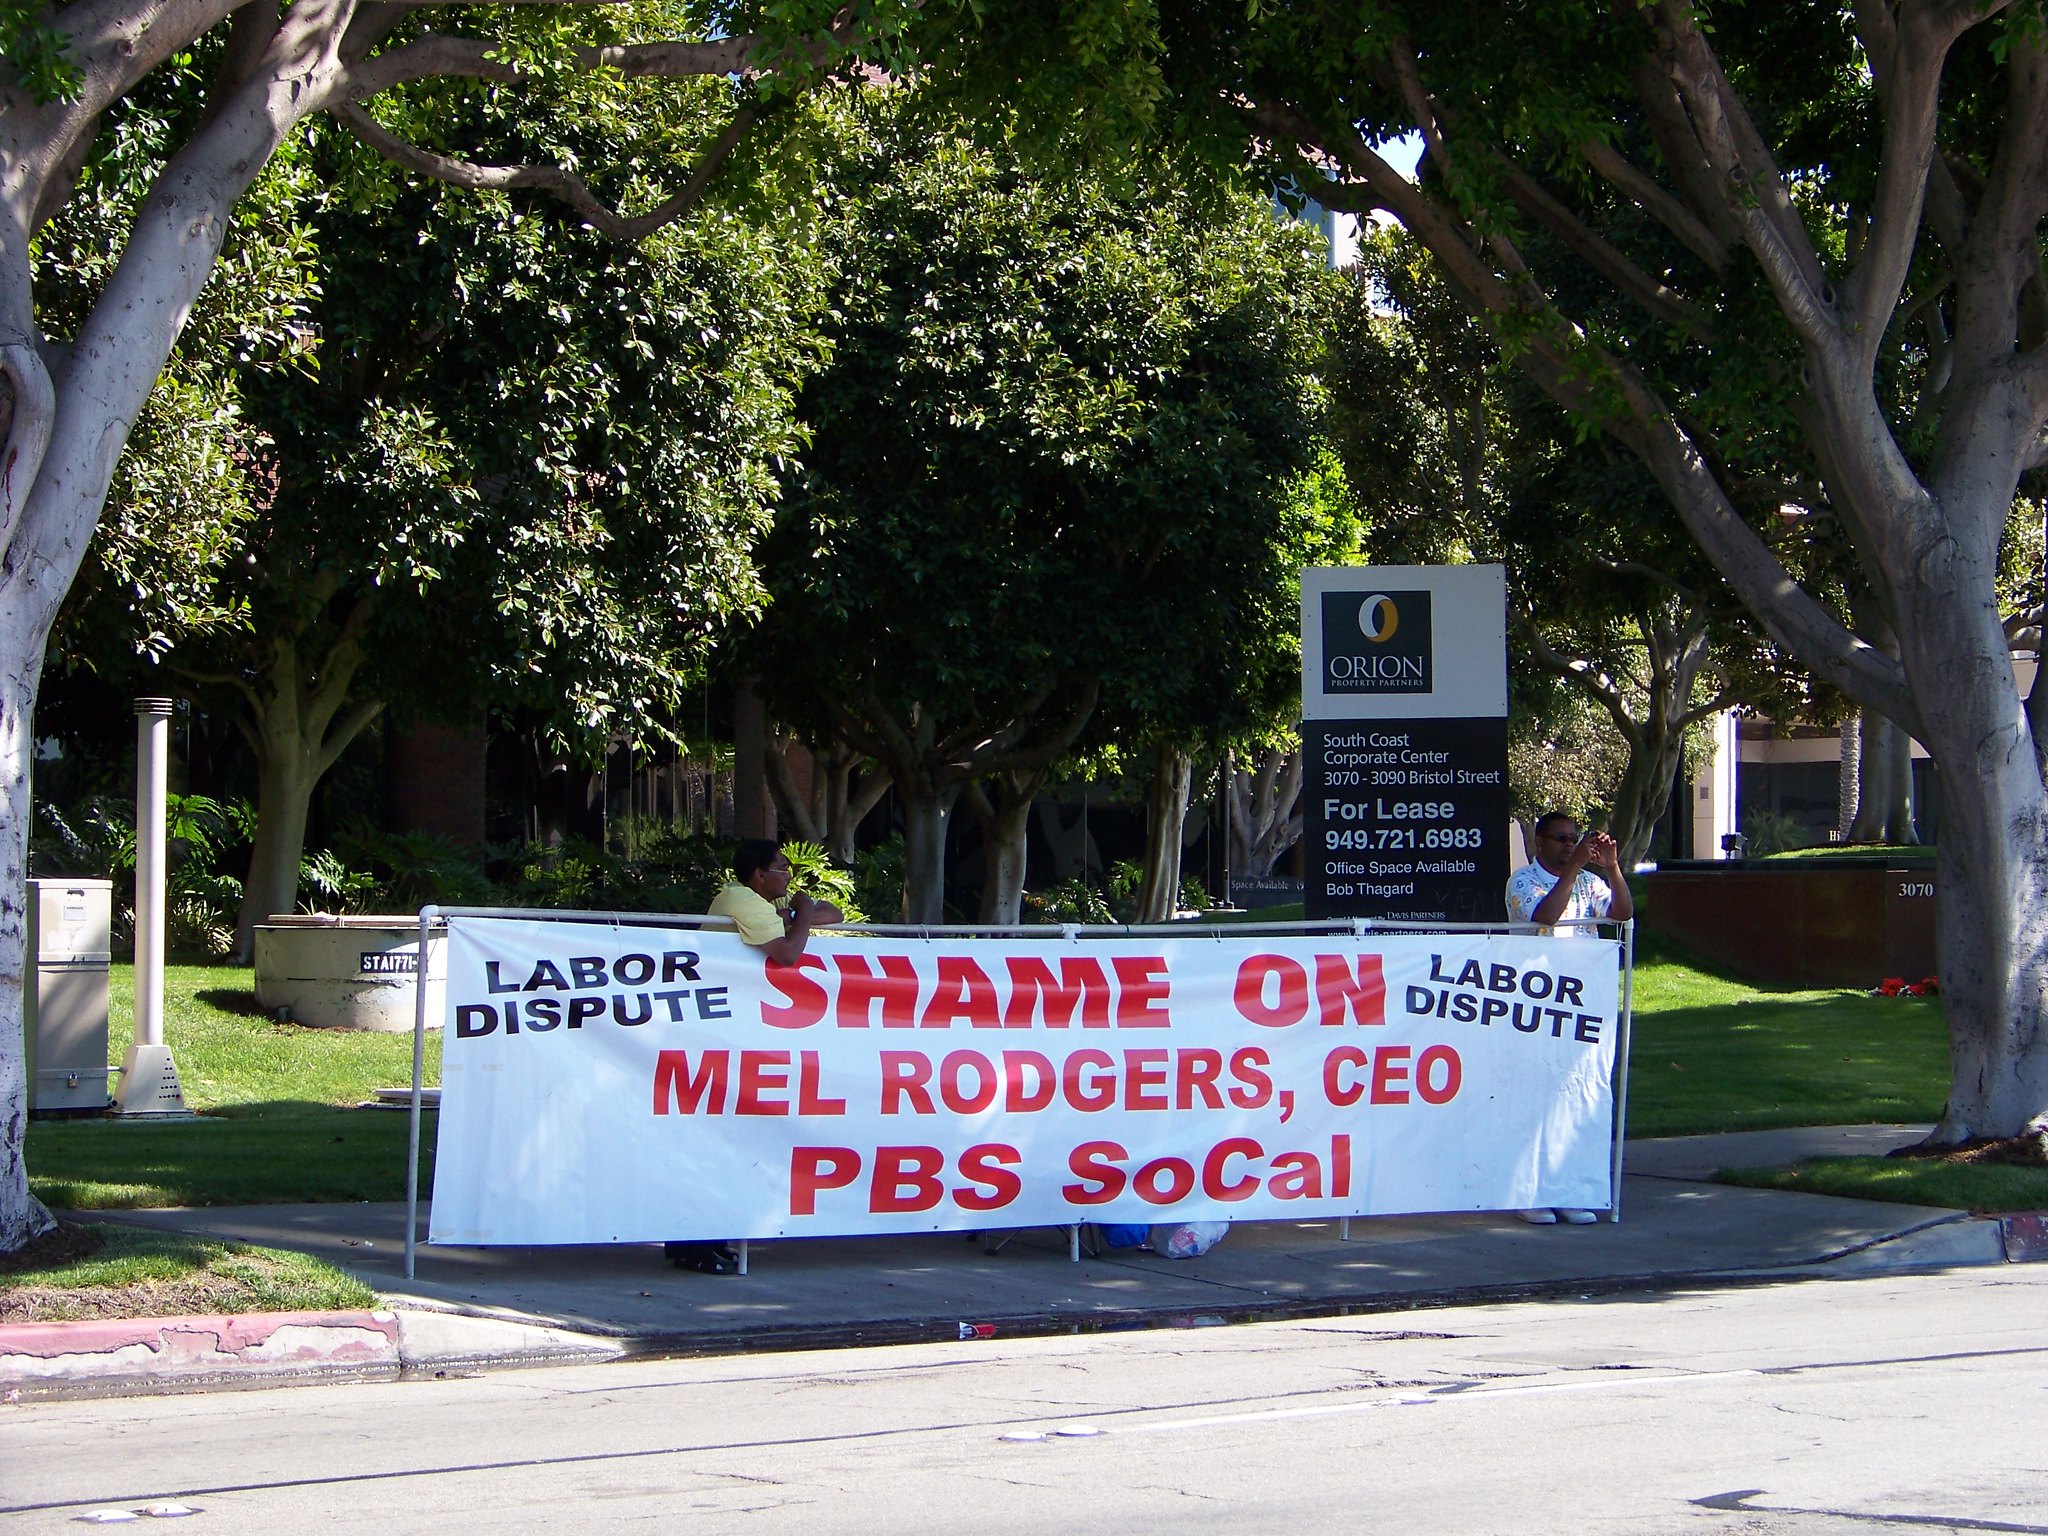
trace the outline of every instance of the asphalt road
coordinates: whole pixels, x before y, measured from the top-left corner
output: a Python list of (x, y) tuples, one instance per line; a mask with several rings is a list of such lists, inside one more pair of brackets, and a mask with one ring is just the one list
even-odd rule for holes
[(0, 1521), (11, 1534), (76, 1530), (80, 1516), (173, 1503), (197, 1512), (162, 1522), (218, 1533), (673, 1530), (781, 1532), (1345, 1532), (2048, 1532), (2048, 1265), (1675, 1294), (1409, 1312), (1336, 1321), (501, 1372), (489, 1376), (90, 1402), (39, 1402), (0, 1409)]

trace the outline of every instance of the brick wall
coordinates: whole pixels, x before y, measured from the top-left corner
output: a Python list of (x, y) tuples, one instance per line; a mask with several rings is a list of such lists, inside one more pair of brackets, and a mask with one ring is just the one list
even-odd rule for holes
[(420, 721), (407, 728), (386, 729), (386, 815), (390, 830), (438, 834), (466, 847), (481, 846), (485, 836), (485, 787), (486, 733), (481, 725), (453, 727)]

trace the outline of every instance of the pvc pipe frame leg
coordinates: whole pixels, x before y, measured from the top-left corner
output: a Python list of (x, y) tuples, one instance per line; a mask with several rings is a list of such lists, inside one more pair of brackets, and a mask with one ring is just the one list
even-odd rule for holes
[(738, 1241), (737, 1247), (738, 1255), (738, 1274), (743, 1277), (749, 1274), (749, 1241), (743, 1238)]

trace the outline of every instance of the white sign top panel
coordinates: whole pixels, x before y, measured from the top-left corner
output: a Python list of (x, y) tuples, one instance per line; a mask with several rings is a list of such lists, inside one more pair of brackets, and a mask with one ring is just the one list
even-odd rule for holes
[(1505, 620), (1506, 572), (1502, 565), (1319, 567), (1302, 572), (1303, 715), (1305, 720), (1471, 718), (1504, 717), (1507, 712)]

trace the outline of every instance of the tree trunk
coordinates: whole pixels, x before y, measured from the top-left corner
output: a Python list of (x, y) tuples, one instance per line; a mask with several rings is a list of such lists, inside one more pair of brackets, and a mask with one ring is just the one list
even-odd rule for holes
[[(828, 766), (800, 740), (779, 730), (769, 730), (765, 736), (763, 754), (767, 782), (778, 822), (785, 836), (804, 841), (825, 844), (828, 823), (827, 798)], [(805, 750), (811, 759), (808, 794), (797, 783), (796, 765), (790, 754)]]
[(1907, 732), (1893, 726), (1889, 747), (1892, 757), (1886, 801), (1883, 836), (1886, 843), (1901, 846), (1917, 846), (1920, 841), (1914, 823), (1911, 739)]
[[(893, 778), (870, 758), (842, 742), (834, 741), (822, 748), (776, 730), (768, 736), (766, 754), (769, 787), (786, 831), (823, 846), (831, 859), (842, 867), (850, 867), (855, 860), (857, 828), (888, 791)], [(790, 753), (800, 749), (808, 752), (811, 764), (809, 795), (800, 792)], [(864, 769), (856, 788), (854, 773)]]
[[(238, 916), (233, 961), (240, 964), (252, 963), (254, 928), (272, 915), (294, 911), (311, 798), (323, 775), (384, 706), (381, 699), (359, 701), (337, 722), (362, 659), (361, 637), (377, 601), (374, 593), (356, 601), (341, 628), (340, 638), (309, 664), (302, 664), (300, 649), (291, 635), (273, 637), (266, 675), (243, 691), (251, 716), (238, 722), (255, 751), (258, 769), (257, 823), (250, 871)], [(317, 681), (308, 684), (302, 674), (309, 670)]]
[(945, 864), (948, 835), (960, 787), (954, 786), (918, 795), (902, 792), (906, 849), (904, 885), (903, 921), (917, 924), (937, 924), (945, 922)]
[(246, 965), (253, 961), (253, 929), (274, 915), (294, 912), (312, 795), (319, 781), (306, 753), (289, 743), (270, 753), (259, 753), (257, 821), (250, 866), (238, 918), (233, 963)]
[(40, 112), (15, 88), (0, 163), (0, 366), (5, 368), (5, 476), (0, 476), (0, 807), (0, 1081), (0, 1251), (12, 1251), (49, 1226), (49, 1215), (28, 1194), (22, 1155), (26, 1110), (22, 1000), (24, 925), (20, 903), (28, 826), (31, 731), (38, 678), (50, 625), (74, 579), (126, 439), (215, 264), (233, 207), (293, 124), (319, 106), (330, 83), (346, 6), (313, 0), (290, 9), (258, 74), (219, 101), (218, 110), (165, 165), (139, 212), (112, 275), (74, 339), (57, 380), (40, 360), (29, 249), (55, 148), (75, 129), (60, 103)]
[[(1901, 655), (1920, 714), (1921, 738), (1953, 792), (1944, 795), (1937, 878), (1939, 979), (1951, 1043), (1952, 1079), (1949, 1103), (1931, 1139), (1941, 1145), (1977, 1137), (2012, 1137), (2048, 1124), (2048, 796), (2012, 673), (2009, 649), (1991, 593), (1989, 571), (1971, 583), (1955, 570), (1969, 558), (1951, 545), (1899, 599)], [(1957, 588), (1986, 593), (1982, 602), (1961, 601)]]
[(1978, 1137), (2013, 1137), (2048, 1123), (2048, 1043), (2042, 1022), (2048, 1011), (2048, 821), (2037, 787), (2020, 785), (2017, 793), (1945, 798), (1937, 861), (1938, 971), (1951, 1044), (1952, 1080), (1949, 1101), (1930, 1141), (1945, 1146)]
[(1020, 773), (1002, 772), (974, 785), (970, 791), (984, 837), (984, 867), (978, 921), (991, 925), (1013, 924), (1021, 921), (1021, 906), (1027, 875), (1028, 831), (1031, 812), (1046, 779), (1044, 771)]
[(1230, 873), (1261, 878), (1269, 876), (1281, 857), (1298, 842), (1303, 832), (1299, 805), (1302, 777), (1302, 758), (1299, 750), (1269, 748), (1261, 754), (1256, 773), (1238, 767), (1235, 752), (1227, 756), (1224, 774), (1229, 828), (1228, 851)]
[(1170, 921), (1178, 909), (1183, 838), (1192, 778), (1192, 754), (1161, 743), (1154, 750), (1146, 801), (1146, 842), (1136, 921), (1144, 924)]
[(1057, 800), (1041, 797), (1035, 804), (1035, 814), (1042, 842), (1051, 852), (1055, 882), (1071, 879), (1087, 879), (1090, 871), (1101, 866), (1089, 838), (1085, 807), (1076, 810), (1071, 819), (1064, 817)]
[(0, 614), (0, 1252), (12, 1252), (55, 1225), (47, 1210), (29, 1194), (23, 1148), (29, 1102), (24, 1030), (25, 878), (31, 799), (30, 779), (35, 691), (42, 664), (48, 621), (24, 629), (15, 621), (24, 603), (14, 597), (21, 578), (14, 576), (0, 590), (8, 599)]
[(1624, 873), (1631, 870), (1645, 858), (1657, 823), (1671, 800), (1672, 784), (1684, 755), (1684, 727), (1658, 730), (1653, 742), (1648, 731), (1643, 746), (1631, 753), (1615, 796), (1612, 833), (1619, 846), (1619, 860)]
[(893, 776), (864, 755), (843, 744), (835, 743), (820, 763), (824, 791), (823, 842), (829, 856), (842, 867), (851, 867), (856, 859), (858, 827), (889, 790)]
[(1850, 824), (1847, 839), (1851, 844), (1875, 844), (1884, 841), (1886, 814), (1893, 797), (1892, 775), (1895, 759), (1892, 744), (1901, 734), (1887, 717), (1872, 710), (1863, 710), (1858, 721), (1858, 768), (1855, 815)]
[(1860, 802), (1861, 712), (1842, 724), (1839, 734), (1838, 803), (1837, 830), (1838, 840), (1845, 843), (1852, 840), (1850, 836)]

